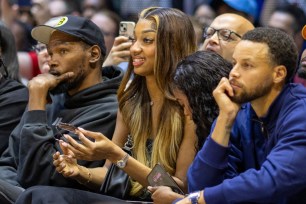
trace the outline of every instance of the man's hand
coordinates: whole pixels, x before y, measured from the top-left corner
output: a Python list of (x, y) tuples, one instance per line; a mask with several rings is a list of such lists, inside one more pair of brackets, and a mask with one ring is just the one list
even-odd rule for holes
[(213, 95), (218, 105), (219, 109), (219, 115), (226, 116), (232, 122), (233, 122), (240, 108), (240, 104), (238, 104), (232, 101), (231, 97), (235, 96), (234, 95), (234, 91), (227, 78), (223, 77), (220, 81), (218, 85), (213, 92)]
[(45, 105), (46, 107), (47, 101), (48, 91), (54, 89), (58, 84), (71, 78), (75, 74), (72, 72), (68, 72), (58, 76), (57, 76), (47, 73), (38, 75), (31, 80), (30, 80), (28, 84), (29, 96), (29, 101), (28, 110), (45, 110)]
[(212, 139), (219, 144), (225, 147), (227, 147), (229, 142), (230, 134), (231, 129), (235, 120), (237, 114), (240, 108), (240, 104), (235, 103), (230, 98), (234, 96), (234, 91), (227, 78), (222, 78), (218, 85), (213, 92), (213, 95), (219, 107), (219, 114), (217, 120), (216, 125), (212, 133)]

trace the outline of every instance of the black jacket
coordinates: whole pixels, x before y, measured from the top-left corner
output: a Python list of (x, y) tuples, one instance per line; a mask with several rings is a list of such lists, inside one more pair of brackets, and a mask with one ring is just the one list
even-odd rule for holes
[(26, 106), (28, 102), (28, 93), (27, 88), (15, 80), (2, 78), (0, 76), (0, 142), (0, 156), (8, 146), (9, 136), (13, 130), (18, 124), (25, 110)]
[[(101, 132), (110, 139), (114, 130), (118, 105), (117, 100), (116, 93), (122, 78), (123, 72), (113, 67), (102, 68), (103, 82), (82, 91), (72, 96), (64, 95), (65, 94), (52, 96), (52, 103), (47, 107), (47, 111), (42, 111), (38, 110), (25, 112), (19, 125), (11, 134), (8, 148), (0, 159), (0, 179), (5, 180), (14, 185), (21, 185), (24, 189), (34, 185), (45, 185), (69, 187), (75, 188), (84, 189), (85, 187), (72, 179), (66, 178), (54, 170), (52, 155), (57, 151), (61, 151), (58, 142), (53, 138), (57, 131), (51, 124), (59, 117), (62, 118), (62, 122), (69, 123), (88, 130)], [(95, 167), (104, 165), (104, 161), (80, 161), (79, 164), (89, 167)], [(75, 137), (76, 141), (79, 138)]]

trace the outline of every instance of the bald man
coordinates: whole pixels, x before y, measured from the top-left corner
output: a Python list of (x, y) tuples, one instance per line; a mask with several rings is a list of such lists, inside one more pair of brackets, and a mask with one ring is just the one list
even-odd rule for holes
[(205, 39), (203, 45), (200, 50), (208, 50), (213, 51), (217, 53), (223, 57), (226, 61), (232, 62), (232, 56), (235, 48), (237, 44), (240, 40), (242, 35), (243, 35), (248, 31), (254, 29), (253, 25), (250, 21), (245, 18), (241, 16), (236, 14), (227, 13), (217, 16), (211, 24), (210, 27), (206, 27), (204, 31), (204, 35)]

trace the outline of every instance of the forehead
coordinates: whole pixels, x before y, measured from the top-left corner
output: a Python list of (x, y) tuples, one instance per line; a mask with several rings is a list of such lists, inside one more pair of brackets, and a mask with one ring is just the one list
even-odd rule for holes
[(137, 30), (141, 30), (156, 31), (155, 23), (151, 20), (145, 19), (140, 19), (137, 23), (135, 28), (135, 32)]
[(218, 16), (212, 23), (211, 26), (212, 27), (216, 29), (228, 29), (235, 32), (239, 32), (241, 27), (242, 27), (243, 21), (240, 19), (236, 17), (229, 15)]
[(269, 58), (269, 50), (267, 44), (263, 43), (254, 42), (246, 40), (241, 40), (237, 45), (234, 50), (233, 57), (234, 59), (239, 60), (237, 59), (243, 60), (262, 61), (266, 62)]

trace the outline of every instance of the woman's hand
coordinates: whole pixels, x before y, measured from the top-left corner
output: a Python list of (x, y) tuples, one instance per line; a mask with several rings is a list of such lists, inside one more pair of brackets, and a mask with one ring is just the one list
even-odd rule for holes
[(60, 155), (60, 152), (56, 152), (53, 156), (53, 164), (56, 168), (56, 171), (61, 174), (65, 177), (74, 177), (78, 175), (79, 175), (79, 166), (77, 163), (76, 159), (75, 159), (70, 155)]
[(115, 149), (119, 147), (116, 145), (110, 140), (101, 133), (99, 132), (94, 132), (85, 130), (81, 128), (77, 128), (79, 129), (75, 132), (77, 133), (79, 137), (80, 143), (75, 140), (70, 136), (66, 134), (64, 135), (68, 142), (68, 143), (63, 142), (63, 146), (67, 147), (73, 154), (75, 157), (77, 159), (90, 161), (108, 159), (115, 155)]

